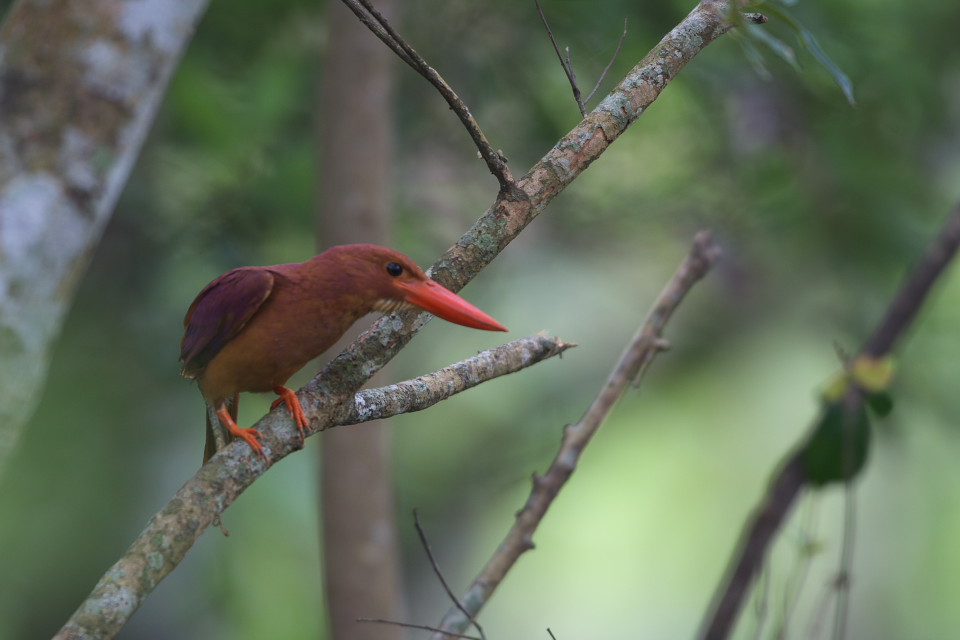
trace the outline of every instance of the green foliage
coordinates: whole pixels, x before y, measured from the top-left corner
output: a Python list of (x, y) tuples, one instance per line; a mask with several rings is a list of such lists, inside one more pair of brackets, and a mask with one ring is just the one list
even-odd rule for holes
[[(809, 53), (829, 74), (841, 90), (851, 106), (856, 104), (853, 85), (848, 75), (826, 54), (811, 31), (799, 22), (787, 7), (796, 4), (796, 0), (769, 0), (750, 5), (751, 9), (755, 8), (769, 18), (773, 18), (787, 27), (792, 31), (801, 47)], [(792, 66), (797, 71), (801, 71), (794, 49), (776, 36), (771, 34), (767, 26), (747, 25), (739, 14), (735, 14), (742, 29), (738, 30), (751, 62), (759, 72), (769, 78), (769, 73), (755, 44), (763, 45), (780, 58)]]

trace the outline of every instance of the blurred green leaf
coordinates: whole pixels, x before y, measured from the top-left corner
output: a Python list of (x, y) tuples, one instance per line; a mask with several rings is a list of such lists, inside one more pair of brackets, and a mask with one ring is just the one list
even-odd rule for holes
[[(819, 62), (830, 75), (841, 90), (851, 106), (855, 106), (856, 102), (852, 83), (849, 77), (824, 51), (811, 31), (804, 26), (788, 11), (783, 7), (790, 6), (796, 3), (781, 0), (757, 3), (756, 8), (769, 17), (774, 17), (786, 25), (794, 32), (802, 46)], [(762, 27), (758, 26), (754, 29), (748, 30), (748, 37), (754, 38), (764, 43), (775, 53), (796, 69), (800, 69), (792, 50)], [(785, 53), (784, 48), (790, 51), (789, 55)]]
[(866, 400), (867, 404), (876, 415), (881, 418), (888, 416), (892, 411), (894, 406), (894, 402), (890, 393), (884, 391), (866, 394)]
[(864, 466), (868, 456), (870, 439), (870, 425), (868, 416), (862, 404), (858, 402), (856, 408), (850, 408), (842, 401), (824, 403), (823, 410), (813, 434), (805, 446), (803, 454), (808, 481), (814, 486), (821, 487), (834, 482), (846, 482), (856, 477)]
[(780, 39), (771, 34), (769, 30), (760, 25), (750, 24), (745, 24), (748, 34), (748, 38), (756, 40), (763, 44), (779, 57), (786, 62), (796, 71), (800, 72), (800, 67), (793, 48), (788, 45)]

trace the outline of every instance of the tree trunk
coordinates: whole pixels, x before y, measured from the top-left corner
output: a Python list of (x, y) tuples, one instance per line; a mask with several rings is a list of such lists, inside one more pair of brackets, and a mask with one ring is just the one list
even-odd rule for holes
[[(321, 247), (354, 242), (389, 244), (390, 226), (388, 187), (392, 129), (391, 88), (392, 54), (339, 2), (331, 2), (328, 21), (330, 33), (320, 100), (322, 116), (319, 131), (321, 193), (318, 204), (318, 237)], [(377, 421), (353, 429), (333, 430), (323, 434), (321, 473), (323, 549), (326, 598), (333, 638), (337, 640), (393, 640), (405, 637), (402, 628), (356, 622), (360, 617), (397, 619), (401, 616), (400, 579), (390, 454), (390, 436), (385, 424)], [(380, 0), (377, 8), (389, 14), (390, 1)]]
[(128, 2), (116, 0), (21, 0), (13, 5), (0, 31), (0, 471), (11, 452), (21, 430), (36, 406), (45, 378), (49, 354), (78, 283), (101, 236), (161, 102), (171, 74), (207, 3), (203, 0)]

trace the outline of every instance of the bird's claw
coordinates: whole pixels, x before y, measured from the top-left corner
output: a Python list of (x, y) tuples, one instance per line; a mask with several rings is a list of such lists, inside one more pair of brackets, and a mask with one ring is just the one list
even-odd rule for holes
[(309, 423), (297, 396), (293, 391), (282, 386), (274, 388), (274, 392), (280, 396), (271, 404), (271, 409), (275, 409), (282, 403), (286, 405), (298, 429), (302, 442), (305, 438), (305, 430)]
[(262, 436), (258, 429), (252, 428), (238, 429), (235, 435), (243, 439), (262, 460), (266, 461), (267, 459), (261, 440)]

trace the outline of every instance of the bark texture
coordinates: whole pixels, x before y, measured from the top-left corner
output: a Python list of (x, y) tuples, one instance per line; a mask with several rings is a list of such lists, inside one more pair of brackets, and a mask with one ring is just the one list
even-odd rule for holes
[[(329, 40), (324, 62), (319, 102), (321, 115), (318, 141), (321, 194), (317, 211), (318, 244), (322, 247), (362, 241), (391, 246), (389, 170), (392, 160), (392, 55), (339, 1), (331, 1), (328, 13)], [(357, 623), (359, 617), (403, 618), (392, 465), (392, 439), (386, 422), (377, 420), (354, 429), (333, 430), (324, 435), (320, 452), (320, 502), (325, 603), (332, 634), (338, 640), (401, 640), (406, 634), (401, 627)], [(391, 14), (393, 0), (377, 0), (378, 9)]]
[(35, 408), (45, 377), (50, 352), (76, 287), (99, 240), (158, 109), (171, 74), (207, 2), (203, 0), (143, 0), (135, 3), (118, 0), (21, 0), (12, 6), (0, 32), (0, 470), (13, 448), (21, 430)]

